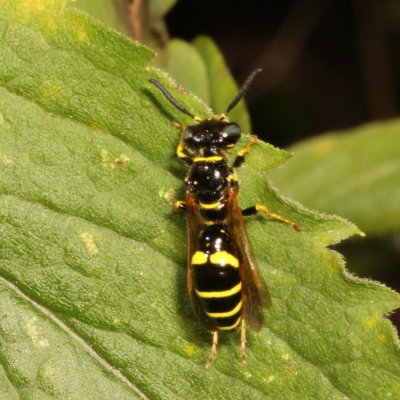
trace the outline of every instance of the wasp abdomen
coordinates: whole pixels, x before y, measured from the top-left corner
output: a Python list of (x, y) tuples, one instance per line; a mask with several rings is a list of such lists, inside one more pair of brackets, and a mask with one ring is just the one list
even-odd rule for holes
[(206, 315), (215, 322), (216, 329), (221, 330), (231, 330), (236, 328), (240, 322), (241, 318), (242, 302), (242, 285), (239, 270), (239, 261), (237, 252), (233, 242), (224, 224), (217, 224), (208, 227), (203, 230), (200, 235), (197, 248), (191, 259), (195, 292)]

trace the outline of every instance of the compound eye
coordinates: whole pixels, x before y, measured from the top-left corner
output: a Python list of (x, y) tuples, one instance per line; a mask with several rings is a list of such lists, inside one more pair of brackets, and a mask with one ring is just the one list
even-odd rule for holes
[(193, 132), (188, 126), (184, 131), (183, 135), (183, 139), (185, 142), (189, 141), (189, 142), (193, 140)]
[(241, 129), (239, 125), (235, 123), (231, 123), (224, 128), (222, 134), (226, 142), (226, 143), (230, 144), (235, 143), (240, 139), (241, 135)]

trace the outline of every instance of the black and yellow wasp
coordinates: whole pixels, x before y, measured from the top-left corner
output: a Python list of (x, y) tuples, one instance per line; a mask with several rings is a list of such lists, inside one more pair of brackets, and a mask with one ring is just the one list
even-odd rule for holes
[(257, 140), (257, 136), (252, 135), (252, 140), (238, 153), (232, 167), (228, 162), (227, 152), (234, 147), (241, 136), (241, 130), (238, 124), (228, 121), (227, 115), (245, 94), (254, 78), (262, 70), (258, 69), (251, 73), (226, 111), (219, 119), (201, 119), (196, 117), (178, 102), (159, 81), (152, 78), (148, 80), (159, 88), (164, 95), (176, 108), (196, 121), (195, 125), (185, 126), (176, 122), (172, 123), (182, 131), (176, 154), (190, 168), (185, 183), (186, 197), (185, 201), (177, 201), (174, 209), (186, 211), (187, 217), (188, 247), (188, 289), (195, 313), (201, 322), (212, 334), (212, 350), (206, 368), (210, 367), (215, 357), (219, 331), (232, 331), (241, 328), (241, 353), (243, 366), (245, 365), (246, 327), (259, 331), (263, 323), (263, 306), (271, 303), (267, 288), (258, 272), (255, 260), (252, 254), (242, 217), (262, 212), (266, 215), (288, 224), (300, 231), (300, 226), (276, 214), (272, 213), (264, 205), (257, 205), (241, 210), (238, 205), (238, 181), (234, 168), (239, 167), (243, 164), (245, 156)]

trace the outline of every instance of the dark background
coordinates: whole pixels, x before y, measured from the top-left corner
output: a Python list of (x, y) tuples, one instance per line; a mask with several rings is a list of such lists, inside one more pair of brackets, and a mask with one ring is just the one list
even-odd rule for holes
[(253, 121), (254, 130), (257, 134), (266, 133), (270, 142), (282, 146), (288, 145), (304, 137), (330, 130), (344, 128), (372, 120), (393, 117), (398, 113), (399, 94), (399, 65), (400, 1), (396, 0), (284, 0), (266, 1), (180, 0), (167, 16), (167, 23), (171, 36), (190, 40), (200, 34), (207, 34), (215, 40), (225, 57), (237, 81), (241, 83), (254, 68), (263, 67), (264, 72), (247, 96)]
[[(260, 74), (246, 97), (253, 125), (253, 132), (274, 145), (285, 147), (305, 138), (328, 131), (345, 129), (375, 120), (391, 118), (399, 114), (400, 73), (400, 0), (284, 0), (266, 1), (180, 0), (167, 16), (166, 20), (171, 37), (178, 37), (189, 41), (201, 34), (209, 35), (214, 39), (221, 50), (236, 80), (240, 84), (255, 67), (262, 67), (265, 71)], [(344, 254), (349, 268), (359, 276), (371, 278), (385, 283), (400, 292), (400, 236), (394, 232), (361, 239), (349, 240), (335, 247)], [(400, 328), (400, 312), (390, 316)]]

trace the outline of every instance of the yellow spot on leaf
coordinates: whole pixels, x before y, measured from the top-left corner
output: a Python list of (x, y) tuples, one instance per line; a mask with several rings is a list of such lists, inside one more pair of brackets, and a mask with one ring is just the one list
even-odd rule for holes
[(100, 159), (103, 164), (107, 164), (110, 161), (109, 156), (108, 150), (102, 149), (101, 148), (100, 155)]
[(60, 89), (56, 87), (52, 87), (50, 90), (51, 95), (55, 95), (55, 94), (59, 93)]
[(378, 338), (381, 342), (386, 343), (388, 342), (388, 339), (386, 335), (384, 334), (378, 334)]
[(324, 155), (329, 153), (332, 149), (332, 145), (331, 140), (325, 139), (324, 139), (317, 142), (314, 147), (314, 151), (319, 155)]
[(79, 20), (72, 20), (70, 21), (70, 25), (71, 33), (80, 41), (84, 41), (88, 40), (88, 36), (86, 30), (86, 24)]
[(96, 124), (92, 124), (91, 127), (92, 129), (97, 131), (102, 130), (102, 127), (101, 126)]
[(48, 1), (46, 0), (24, 0), (23, 5), (26, 8), (36, 8), (36, 9), (41, 11), (46, 9), (46, 3), (48, 3)]
[(86, 247), (89, 254), (94, 254), (98, 253), (98, 249), (93, 237), (90, 233), (86, 232), (82, 232), (80, 235), (80, 237), (84, 243)]
[(46, 338), (42, 338), (38, 330), (38, 328), (36, 324), (37, 319), (38, 318), (34, 317), (30, 319), (29, 319), (26, 325), (26, 331), (29, 336), (31, 339), (33, 344), (37, 347), (45, 347), (49, 346), (48, 340)]
[(56, 26), (57, 19), (53, 16), (49, 16), (47, 23), (48, 28), (55, 28)]
[(286, 367), (286, 371), (290, 374), (292, 374), (296, 375), (298, 373), (297, 370), (297, 364), (296, 362), (292, 362)]
[(195, 348), (191, 345), (187, 345), (184, 349), (185, 353), (189, 356), (192, 357), (196, 352)]
[(55, 375), (55, 370), (51, 367), (46, 367), (46, 368), (44, 372), (46, 375), (53, 376)]
[(57, 25), (57, 21), (61, 13), (61, 6), (59, 0), (18, 0), (19, 5), (16, 11), (17, 11), (16, 16), (24, 20), (31, 20), (40, 21), (40, 23), (45, 22), (48, 28), (53, 28)]
[(87, 40), (87, 36), (86, 32), (83, 31), (79, 32), (79, 33), (78, 37), (80, 41), (84, 41)]
[(289, 353), (286, 353), (282, 355), (282, 358), (285, 360), (289, 360), (290, 356)]
[(128, 162), (130, 159), (127, 155), (123, 154), (120, 155), (120, 156), (113, 161), (114, 167), (114, 168), (118, 167), (122, 167), (124, 163)]
[(4, 154), (0, 153), (0, 161), (5, 165), (9, 165), (14, 163), (14, 160), (11, 158)]
[(170, 188), (166, 190), (162, 189), (160, 189), (158, 193), (160, 198), (164, 199), (165, 200), (170, 204), (173, 205), (175, 200), (176, 194), (175, 190), (172, 188)]
[(316, 245), (317, 244), (321, 246), (324, 246), (331, 241), (331, 237), (328, 235), (323, 235), (316, 241)]
[(123, 154), (120, 155), (120, 156), (113, 160), (110, 158), (108, 150), (104, 149), (100, 149), (100, 157), (101, 163), (108, 167), (113, 168), (111, 169), (122, 167), (125, 163), (129, 161), (130, 159), (127, 155)]
[(273, 382), (276, 378), (276, 376), (272, 375), (268, 377), (263, 380), (268, 383), (269, 383)]
[(376, 325), (376, 320), (371, 318), (372, 319), (368, 319), (367, 321), (367, 325), (371, 327)]
[(45, 98), (56, 95), (57, 94), (61, 91), (60, 90), (58, 87), (52, 86), (43, 86), (42, 88), (41, 86), (40, 92), (41, 96)]
[(328, 270), (328, 272), (333, 274), (333, 273), (337, 272), (337, 268), (333, 265), (329, 265)]

